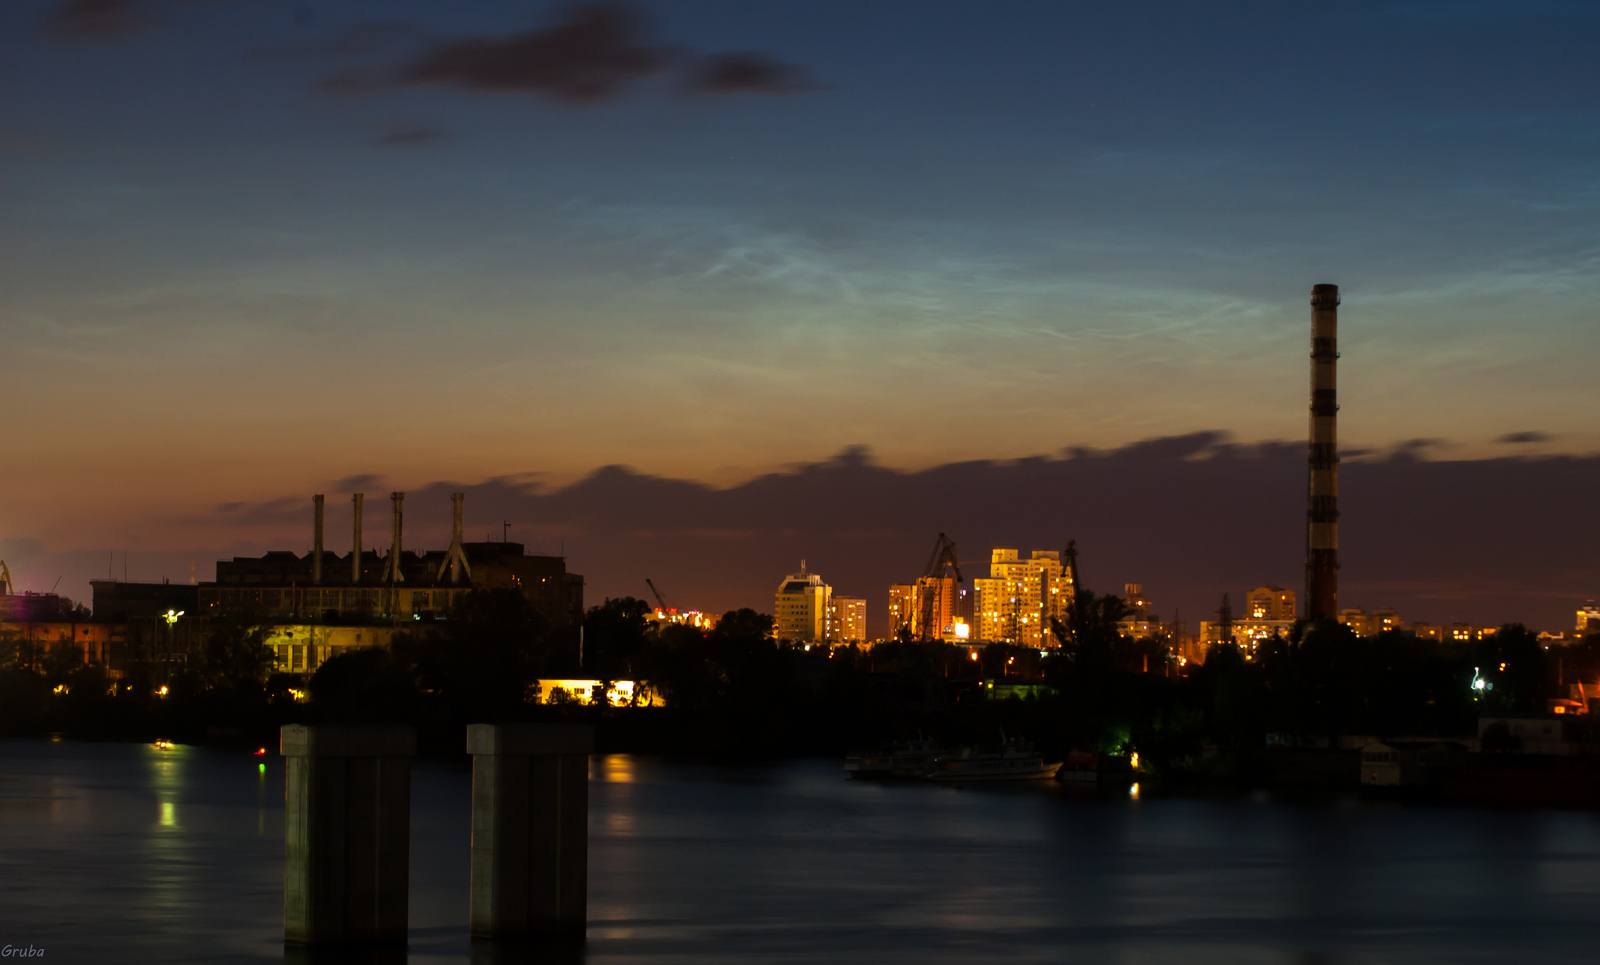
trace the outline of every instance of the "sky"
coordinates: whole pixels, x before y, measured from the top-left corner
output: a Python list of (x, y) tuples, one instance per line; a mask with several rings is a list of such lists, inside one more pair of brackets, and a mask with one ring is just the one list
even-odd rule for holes
[[(1032, 465), (1202, 433), (1250, 447), (1305, 439), (1310, 285), (1341, 285), (1341, 440), (1347, 459), (1556, 469), (1600, 452), (1600, 331), (1595, 318), (1600, 240), (1600, 8), (1590, 3), (670, 3), (629, 5), (253, 0), (15, 0), (0, 9), (0, 342), (4, 347), (0, 541), (22, 588), (78, 595), (123, 552), (133, 579), (207, 577), (216, 556), (304, 544), (310, 492), (509, 488), (526, 497), (470, 527), (520, 526), (541, 551), (566, 552), (596, 592), (639, 582), (598, 531), (556, 517), (559, 495), (611, 465), (683, 492), (736, 493), (765, 478), (803, 478), (862, 451), (890, 478), (915, 480), (952, 464)], [(913, 576), (935, 534), (976, 515), (962, 500), (1005, 499), (1000, 476), (917, 510), (901, 545), (877, 548), (853, 591), (878, 604), (882, 583)], [(1075, 517), (969, 527), (964, 556), (1001, 537), (1050, 547), (1119, 510), (1114, 486)], [(1260, 580), (1297, 581), (1297, 488), (1285, 505), (1288, 547), (1261, 547)], [(1181, 513), (1160, 537), (1185, 554), (1204, 544), (1201, 520)], [(1551, 597), (1596, 593), (1591, 564), (1574, 557)], [(778, 525), (824, 543), (838, 504)], [(720, 601), (733, 595), (713, 568), (686, 582), (684, 594)], [(1389, 582), (1448, 583), (1455, 573), (1436, 560)], [(1555, 620), (1554, 602), (1496, 603), (1509, 616)], [(286, 506), (280, 517), (240, 517), (259, 506)], [(1406, 558), (1379, 540), (1372, 560)], [(1129, 520), (1129, 546), (1153, 539)]]

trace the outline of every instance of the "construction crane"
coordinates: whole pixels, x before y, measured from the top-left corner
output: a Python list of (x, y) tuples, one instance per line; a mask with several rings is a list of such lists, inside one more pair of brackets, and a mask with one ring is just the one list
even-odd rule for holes
[(659, 608), (663, 611), (667, 611), (671, 609), (668, 605), (663, 596), (653, 583), (651, 579), (647, 578), (646, 582), (658, 604)]
[[(954, 593), (954, 585), (963, 581), (957, 558), (955, 545), (945, 533), (940, 532), (922, 577), (918, 582), (919, 588), (919, 637), (924, 640), (937, 640), (943, 637), (943, 626), (934, 627), (935, 596), (943, 596), (946, 591), (945, 579), (952, 579), (949, 592)], [(954, 610), (954, 600), (946, 600), (940, 609)]]
[(1062, 554), (1062, 561), (1065, 573), (1075, 592), (1081, 588), (1078, 560), (1078, 553), (1075, 539), (1069, 539)]
[(9, 596), (13, 595), (13, 591), (12, 578), (8, 567), (4, 561), (0, 559), (0, 591), (0, 595)]

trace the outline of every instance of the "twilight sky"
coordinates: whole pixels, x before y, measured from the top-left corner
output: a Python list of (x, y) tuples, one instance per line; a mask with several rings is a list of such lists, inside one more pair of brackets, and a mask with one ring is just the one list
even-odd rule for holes
[[(372, 474), (370, 493), (448, 482), (554, 493), (607, 464), (723, 488), (864, 444), (882, 465), (911, 471), (1220, 430), (1245, 443), (1305, 438), (1309, 286), (1341, 285), (1341, 434), (1347, 449), (1479, 463), (1600, 450), (1600, 332), (1593, 309), (1600, 291), (1600, 6), (1590, 3), (1195, 4), (698, 2), (572, 7), (522, 1), (15, 0), (0, 10), (0, 343), (4, 348), (0, 539), (25, 587), (82, 595), (113, 547), (150, 559), (200, 558), (262, 545), (305, 549), (299, 517), (241, 523), (237, 507), (270, 505)], [(913, 570), (951, 512), (929, 506)], [(564, 547), (582, 570), (583, 531), (573, 530)], [(510, 521), (547, 534), (557, 524), (531, 516)], [(1031, 541), (1057, 547), (1070, 520)], [(880, 587), (849, 587), (881, 608)]]

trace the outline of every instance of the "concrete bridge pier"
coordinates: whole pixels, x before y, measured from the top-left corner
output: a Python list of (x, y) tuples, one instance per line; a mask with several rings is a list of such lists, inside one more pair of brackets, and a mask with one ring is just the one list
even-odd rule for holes
[(416, 728), (406, 725), (287, 725), (281, 729), (281, 751), (287, 767), (285, 903), (284, 940), (291, 945), (403, 944), (407, 941), (411, 759), (416, 749)]
[(576, 724), (470, 725), (466, 749), (473, 757), (471, 928), (472, 937), (509, 940), (562, 939), (565, 945), (582, 942), (586, 924), (587, 878), (588, 758), (594, 747), (593, 727)]

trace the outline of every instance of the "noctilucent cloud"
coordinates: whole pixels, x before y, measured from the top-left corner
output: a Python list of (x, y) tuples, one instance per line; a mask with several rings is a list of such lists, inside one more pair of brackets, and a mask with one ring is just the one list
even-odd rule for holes
[(1600, 449), (1597, 303), (1600, 254), (1600, 6), (1590, 3), (672, 3), (567, 7), (529, 2), (267, 2), (263, 0), (17, 0), (0, 8), (0, 204), (0, 337), (5, 348), (2, 534), (59, 548), (225, 542), (213, 505), (307, 492), (354, 473), (380, 474), (398, 487), (508, 477), (570, 481), (605, 463), (724, 485), (864, 443), (891, 467), (1012, 458), (1212, 429), (1245, 441), (1304, 439), (1311, 284), (1341, 285), (1341, 439), (1352, 449), (1426, 448), (1433, 459)]

